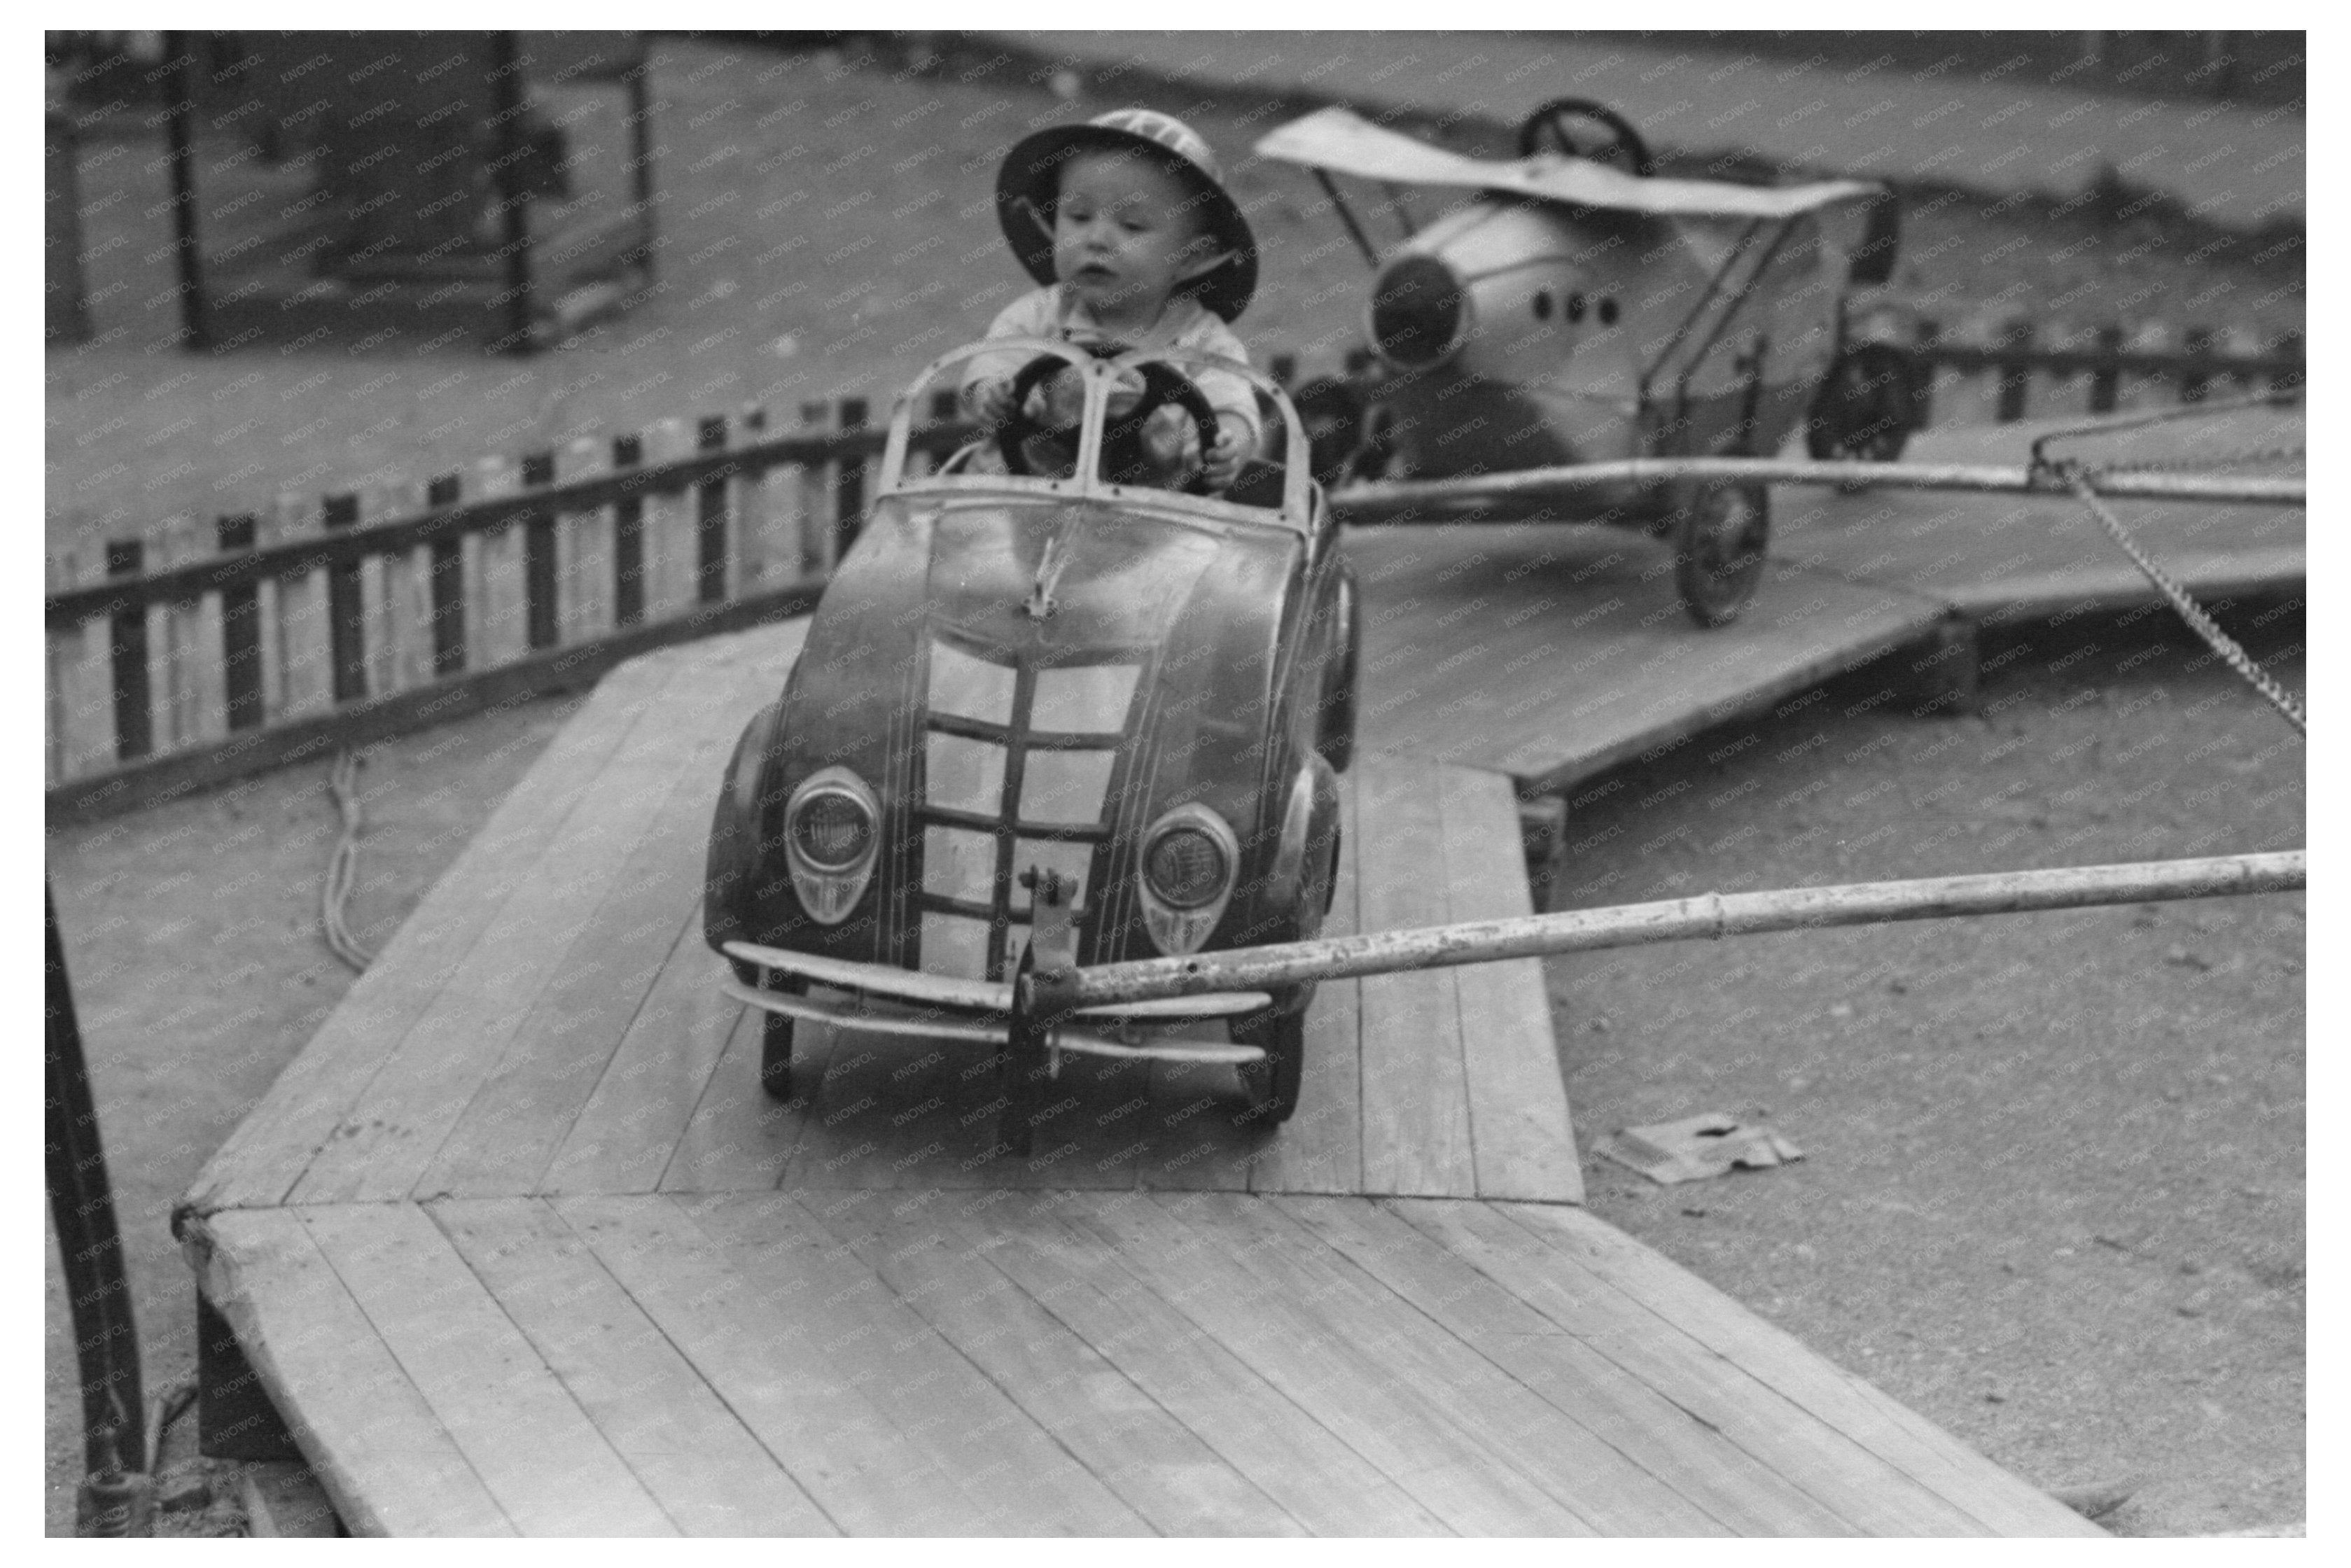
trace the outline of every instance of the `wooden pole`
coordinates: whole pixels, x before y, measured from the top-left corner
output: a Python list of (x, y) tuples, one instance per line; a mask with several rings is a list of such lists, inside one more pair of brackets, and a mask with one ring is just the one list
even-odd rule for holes
[(166, 34), (166, 50), (173, 64), (172, 98), (166, 122), (179, 295), (185, 348), (198, 350), (211, 346), (208, 307), (203, 277), (194, 171), (194, 120), (197, 68), (194, 57), (195, 37), (187, 31)]
[(653, 281), (657, 252), (653, 162), (653, 146), (651, 124), (652, 102), (649, 84), (650, 46), (640, 42), (640, 57), (626, 74), (630, 120), (632, 193), (637, 214), (639, 238), (637, 258), (643, 284)]
[(2306, 851), (2028, 871), (1724, 894), (1395, 931), (1032, 974), (1030, 1008), (1048, 1016), (1092, 1006), (1480, 963), (1662, 942), (1820, 927), (2300, 890), (2306, 884)]
[[(1706, 479), (1838, 486), (1873, 486), (1936, 491), (2066, 494), (2064, 482), (2023, 466), (1816, 461), (1752, 457), (1677, 457), (1624, 459), (1447, 479), (1380, 482), (1352, 486), (1332, 493), (1329, 502), (1341, 520), (1349, 523), (1436, 520), (1502, 501), (1524, 502), (1587, 489)], [(2306, 481), (2296, 478), (2118, 471), (2095, 476), (2100, 495), (2116, 498), (2233, 503), (2295, 507), (2306, 506)]]
[(496, 346), (510, 353), (528, 354), (533, 350), (535, 317), (528, 213), (522, 162), (526, 142), (524, 65), (517, 33), (502, 30), (492, 34), (491, 57), (494, 77), (496, 178), (502, 219), (502, 253), (507, 284), (501, 297), (506, 307), (506, 330)]

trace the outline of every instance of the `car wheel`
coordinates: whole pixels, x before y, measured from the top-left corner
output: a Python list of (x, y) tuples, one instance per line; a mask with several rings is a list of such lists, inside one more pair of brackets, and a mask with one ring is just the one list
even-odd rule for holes
[(1297, 1109), (1302, 1081), (1306, 1007), (1302, 1006), (1289, 1011), (1270, 1009), (1236, 1021), (1229, 1029), (1235, 1042), (1258, 1046), (1267, 1053), (1261, 1061), (1243, 1065), (1239, 1070), (1253, 1119), (1268, 1126), (1286, 1123)]
[(761, 1089), (772, 1099), (784, 1101), (791, 1098), (791, 1067), (795, 1021), (791, 1018), (767, 1012), (764, 1016), (759, 1078)]
[(1360, 601), (1351, 564), (1342, 561), (1338, 568), (1339, 580), (1333, 601), (1340, 643), (1326, 668), (1321, 699), (1321, 717), (1316, 747), (1336, 773), (1345, 773), (1351, 765), (1356, 730), (1360, 643)]
[(1769, 498), (1762, 486), (1716, 481), (1700, 485), (1684, 499), (1673, 517), (1671, 536), (1675, 552), (1676, 581), (1685, 609), (1700, 626), (1713, 628), (1733, 621), (1755, 591), (1764, 570), (1769, 538)]

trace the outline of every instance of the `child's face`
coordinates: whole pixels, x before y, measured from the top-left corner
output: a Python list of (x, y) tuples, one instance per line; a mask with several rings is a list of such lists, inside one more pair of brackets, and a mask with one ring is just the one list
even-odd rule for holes
[(1112, 151), (1078, 153), (1065, 166), (1055, 212), (1053, 254), (1056, 276), (1103, 322), (1149, 326), (1177, 286), (1214, 267), (1219, 255), (1182, 182), (1171, 172), (1144, 157)]

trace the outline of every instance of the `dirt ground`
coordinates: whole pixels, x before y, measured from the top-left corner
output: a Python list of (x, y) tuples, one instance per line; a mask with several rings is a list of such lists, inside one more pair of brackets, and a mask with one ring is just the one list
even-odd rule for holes
[[(129, 535), (174, 511), (207, 517), (266, 507), (281, 486), (307, 494), (454, 472), (486, 454), (545, 450), (575, 435), (634, 432), (659, 419), (766, 405), (789, 423), (801, 400), (862, 393), (879, 413), (923, 362), (981, 331), (997, 309), (1029, 284), (1011, 261), (993, 216), (990, 183), (1005, 147), (1033, 126), (1102, 111), (1124, 98), (1060, 99), (1021, 65), (956, 67), (920, 76), (869, 53), (782, 54), (663, 40), (652, 70), (662, 247), (652, 296), (551, 356), (489, 360), (466, 341), (440, 342), (371, 315), (319, 342), (266, 338), (227, 351), (173, 350), (172, 256), (152, 214), (169, 194), (152, 133), (124, 141), (94, 131), (80, 161), (98, 341), (47, 355), (48, 546)], [(2259, 246), (2158, 220), (1944, 193), (1926, 198), (1909, 218), (1896, 291), (1953, 329), (1973, 318), (2029, 317), (2043, 329), (2121, 319), (2241, 324), (2262, 340), (2304, 327), (2304, 250), (2297, 245)], [(1331, 359), (1359, 341), (1367, 273), (1307, 172), (1247, 153), (1283, 111), (1274, 104), (1203, 103), (1146, 87), (1131, 96), (1189, 117), (1218, 150), (1265, 249), (1260, 293), (1240, 327), (1253, 355)], [(225, 214), (208, 242), (225, 252), (259, 236), (306, 189), (299, 166), (268, 170), (226, 140), (202, 144), (199, 192)], [(615, 97), (577, 89), (549, 96), (549, 111), (571, 120), (583, 183), (618, 181)], [(1509, 129), (1466, 119), (1428, 132), (1468, 152), (1507, 153)], [(1436, 205), (1407, 198), (1423, 221)]]
[[(1562, 957), (1548, 969), (1593, 1209), (2030, 1479), (2052, 1489), (2130, 1479), (2138, 1491), (2105, 1525), (2126, 1534), (2213, 1533), (2302, 1520), (2304, 1509), (2304, 900), (2275, 895), (1765, 936)], [(1869, 688), (1824, 688), (1771, 723), (1700, 736), (1673, 755), (1588, 786), (1573, 810), (1560, 908), (1772, 886), (2275, 850), (2305, 842), (2304, 742), (2228, 671), (2151, 612), (2134, 627), (2086, 627), (1991, 649), (1981, 716), (1941, 719), (1846, 712)], [(1808, 1157), (1773, 1170), (1665, 1188), (1587, 1152), (1607, 1132), (1711, 1111), (1761, 1112)], [(2290, 689), (2302, 690), (2299, 613), (2274, 621), (2262, 652)]]

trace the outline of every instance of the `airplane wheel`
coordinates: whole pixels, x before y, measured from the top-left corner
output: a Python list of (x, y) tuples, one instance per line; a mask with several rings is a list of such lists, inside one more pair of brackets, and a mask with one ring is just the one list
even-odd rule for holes
[(1814, 394), (1807, 414), (1806, 443), (1808, 453), (1818, 461), (1846, 459), (1888, 463), (1898, 458), (1917, 423), (1912, 366), (1909, 356), (1888, 345), (1870, 342), (1851, 348), (1835, 361)]
[(1309, 381), (1291, 398), (1309, 443), (1311, 474), (1317, 482), (1328, 486), (1338, 483), (1364, 437), (1365, 408), (1362, 392), (1345, 380), (1325, 376)]
[(1672, 531), (1677, 584), (1685, 609), (1701, 627), (1724, 625), (1737, 617), (1761, 578), (1768, 549), (1769, 510), (1767, 493), (1761, 486), (1715, 481), (1699, 486), (1681, 505)]
[(1229, 1029), (1235, 1042), (1259, 1046), (1266, 1051), (1265, 1059), (1239, 1069), (1253, 1120), (1267, 1125), (1279, 1125), (1290, 1119), (1297, 1108), (1302, 1081), (1305, 1009), (1302, 1004), (1294, 1011), (1268, 1010), (1234, 1022)]

